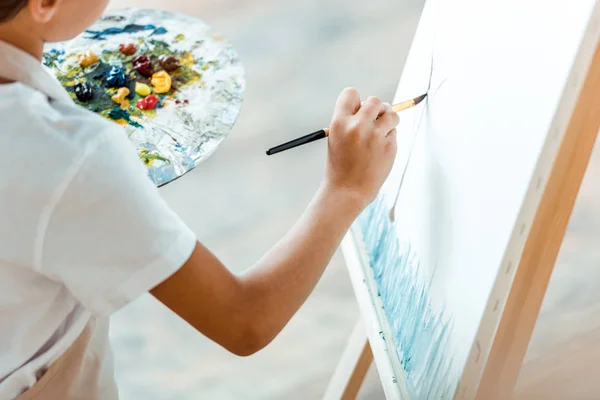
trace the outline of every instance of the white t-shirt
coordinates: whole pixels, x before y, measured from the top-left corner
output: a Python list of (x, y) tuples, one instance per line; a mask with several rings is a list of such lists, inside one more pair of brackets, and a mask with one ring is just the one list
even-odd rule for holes
[(0, 42), (0, 76), (17, 83), (0, 84), (0, 400), (12, 399), (32, 386), (49, 365), (73, 343), (91, 318), (98, 318), (89, 351), (96, 364), (93, 368), (100, 377), (97, 399), (115, 398), (112, 359), (108, 342), (108, 316), (171, 275), (188, 260), (196, 243), (196, 236), (169, 208), (147, 176), (146, 170), (123, 130), (117, 125), (75, 105), (68, 94), (36, 59), (6, 43)]

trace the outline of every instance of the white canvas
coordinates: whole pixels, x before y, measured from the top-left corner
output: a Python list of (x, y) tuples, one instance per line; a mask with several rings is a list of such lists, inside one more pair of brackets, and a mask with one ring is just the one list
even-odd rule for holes
[[(383, 309), (381, 335), (388, 333), (392, 336), (384, 339), (395, 348), (388, 356), (400, 371), (398, 378), (412, 397), (420, 399), (447, 399), (472, 395), (476, 387), (536, 208), (559, 142), (585, 72), (573, 68), (577, 59), (583, 67), (596, 45), (585, 33), (589, 22), (595, 23), (595, 0), (569, 1), (517, 0), (484, 2), (476, 0), (429, 0), (426, 5), (394, 101), (398, 102), (422, 94), (428, 87), (431, 73), (430, 93), (425, 103), (400, 114), (399, 153), (395, 166), (378, 199), (359, 220), (361, 234), (372, 271), (365, 271), (365, 280), (374, 279), (371, 291), (373, 305)], [(399, 195), (398, 190), (415, 137), (415, 144)], [(397, 198), (392, 221), (389, 216)]]

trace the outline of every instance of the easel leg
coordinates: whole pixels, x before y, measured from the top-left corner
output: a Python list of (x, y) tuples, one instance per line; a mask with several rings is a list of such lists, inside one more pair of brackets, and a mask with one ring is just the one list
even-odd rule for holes
[(360, 318), (355, 326), (346, 348), (330, 382), (326, 390), (323, 400), (351, 400), (355, 399), (363, 382), (369, 368), (372, 362), (373, 357), (364, 325), (363, 321)]

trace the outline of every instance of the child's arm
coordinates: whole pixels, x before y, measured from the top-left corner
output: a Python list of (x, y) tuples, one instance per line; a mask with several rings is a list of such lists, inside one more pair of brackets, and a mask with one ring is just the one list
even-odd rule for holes
[(396, 152), (395, 126), (399, 123), (397, 115), (375, 98), (370, 98), (361, 106), (359, 95), (354, 89), (347, 89), (341, 95), (337, 103), (331, 126), (331, 132), (328, 142), (328, 163), (324, 182), (304, 214), (292, 230), (251, 269), (238, 276), (228, 271), (218, 259), (199, 243), (184, 266), (169, 278), (150, 291), (153, 295), (202, 333), (235, 354), (248, 355), (260, 350), (276, 336), (303, 303), (313, 289), (348, 228), (364, 207), (373, 200), (392, 167)]

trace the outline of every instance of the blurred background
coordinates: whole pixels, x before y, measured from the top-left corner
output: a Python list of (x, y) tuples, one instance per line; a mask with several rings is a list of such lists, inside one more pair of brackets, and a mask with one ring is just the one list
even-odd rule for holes
[[(235, 45), (247, 71), (247, 93), (241, 116), (229, 138), (210, 159), (183, 178), (162, 189), (163, 196), (214, 253), (233, 271), (242, 271), (257, 261), (295, 222), (319, 185), (325, 161), (325, 142), (305, 146), (277, 157), (265, 157), (265, 149), (328, 124), (336, 97), (345, 86), (355, 86), (363, 96), (376, 95), (391, 102), (425, 0), (252, 0), (111, 0), (111, 8), (132, 6), (173, 10), (199, 17), (223, 34)], [(341, 255), (337, 254), (312, 296), (275, 341), (263, 351), (249, 358), (237, 358), (206, 339), (148, 295), (142, 297), (115, 315), (110, 333), (115, 353), (117, 378), (122, 399), (225, 399), (320, 399), (360, 314)], [(595, 154), (567, 235), (523, 371), (519, 389), (521, 398), (598, 398), (581, 397), (593, 382), (590, 376), (595, 360), (600, 360), (600, 287), (599, 250), (592, 245), (600, 239), (600, 214), (598, 210), (600, 165)], [(372, 367), (360, 394), (361, 399), (383, 398), (376, 370)], [(564, 381), (569, 390), (578, 390), (579, 397), (561, 397), (556, 385)], [(550, 381), (555, 385), (549, 396), (538, 393)], [(573, 349), (578, 337), (586, 344)]]

